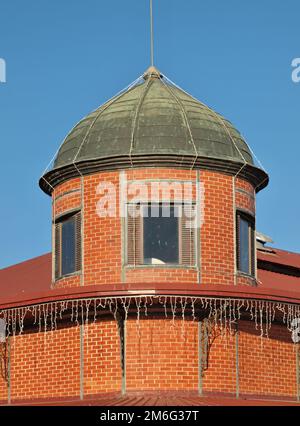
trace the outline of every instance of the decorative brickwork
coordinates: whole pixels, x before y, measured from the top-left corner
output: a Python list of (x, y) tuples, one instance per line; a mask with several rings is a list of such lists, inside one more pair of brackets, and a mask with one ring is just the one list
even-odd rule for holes
[[(0, 376), (0, 401), (6, 402), (10, 395), (12, 402), (23, 400), (62, 398), (87, 398), (100, 394), (114, 394), (142, 392), (187, 391), (201, 394), (220, 393), (231, 395), (254, 395), (297, 399), (297, 357), (296, 348), (285, 326), (274, 325), (267, 338), (261, 338), (254, 322), (240, 320), (225, 337), (218, 326), (206, 323), (191, 310), (188, 316), (164, 317), (163, 304), (152, 309), (151, 302), (142, 316), (131, 310), (123, 313), (126, 318), (124, 329), (120, 318), (111, 310), (91, 321), (60, 323), (58, 329), (45, 332), (25, 329), (23, 334), (10, 338), (9, 377)], [(141, 283), (167, 283), (171, 291), (173, 284), (194, 285), (196, 290), (206, 285), (239, 286), (258, 285), (255, 279), (236, 273), (236, 211), (241, 210), (255, 216), (255, 189), (247, 181), (231, 175), (209, 170), (191, 170), (160, 168), (133, 168), (122, 172), (122, 185), (143, 182), (149, 195), (152, 184), (164, 182), (171, 185), (170, 200), (176, 202), (181, 198), (175, 185), (191, 183), (190, 201), (196, 204), (202, 220), (201, 226), (196, 233), (196, 261), (194, 266), (126, 265), (126, 219), (120, 217), (120, 195), (125, 190), (120, 185), (120, 171), (101, 172), (68, 180), (56, 187), (53, 193), (53, 219), (72, 211), (81, 210), (82, 270), (51, 283), (53, 289), (111, 284), (113, 288), (122, 290), (124, 284)], [(112, 214), (105, 216), (99, 214), (99, 201), (104, 194), (110, 202), (116, 196), (116, 207)], [(162, 202), (167, 193), (160, 189), (156, 194)], [(103, 188), (103, 183), (115, 189), (108, 195)], [(201, 193), (197, 192), (196, 187), (200, 183)]]

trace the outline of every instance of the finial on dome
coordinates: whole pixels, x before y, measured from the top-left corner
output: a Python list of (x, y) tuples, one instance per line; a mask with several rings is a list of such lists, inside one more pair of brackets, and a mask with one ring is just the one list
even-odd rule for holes
[(143, 76), (144, 79), (146, 80), (150, 78), (151, 79), (159, 79), (163, 78), (163, 76), (157, 68), (153, 66), (150, 66), (145, 72)]

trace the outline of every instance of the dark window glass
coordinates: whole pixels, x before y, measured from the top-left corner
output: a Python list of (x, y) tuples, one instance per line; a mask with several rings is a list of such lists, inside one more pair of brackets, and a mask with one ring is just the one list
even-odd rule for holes
[(237, 256), (238, 270), (247, 274), (251, 275), (255, 275), (255, 233), (254, 220), (249, 216), (243, 213), (237, 213)]
[(76, 234), (75, 220), (75, 216), (61, 223), (61, 274), (64, 275), (69, 274), (75, 272), (76, 268), (76, 239), (75, 232)]
[[(175, 264), (179, 264), (179, 235), (178, 214), (176, 206), (169, 206), (165, 209), (163, 205), (158, 205), (156, 206), (143, 206), (143, 238), (144, 260), (144, 264), (158, 264), (162, 263)], [(167, 213), (169, 217), (164, 217)]]
[(242, 218), (240, 218), (239, 229), (239, 239), (240, 243), (239, 252), (240, 250), (239, 256), (240, 260), (239, 267), (240, 271), (247, 273), (250, 273), (250, 249), (249, 245), (250, 241), (249, 235), (250, 236), (249, 224), (248, 221), (247, 221)]

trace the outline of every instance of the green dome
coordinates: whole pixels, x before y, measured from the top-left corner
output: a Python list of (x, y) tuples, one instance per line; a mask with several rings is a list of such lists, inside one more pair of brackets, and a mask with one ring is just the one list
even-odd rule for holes
[[(143, 80), (127, 91), (115, 97), (84, 118), (73, 128), (64, 141), (54, 161), (54, 168), (45, 175), (48, 183), (63, 168), (85, 167), (84, 173), (95, 162), (109, 169), (109, 165), (130, 166), (141, 165), (141, 159), (153, 165), (157, 164), (168, 159), (177, 164), (180, 156), (180, 163), (188, 167), (200, 161), (210, 164), (246, 164), (253, 166), (253, 160), (250, 149), (240, 134), (229, 121), (175, 86), (170, 84), (155, 68), (150, 68), (145, 74)], [(44, 190), (46, 185), (44, 178), (44, 183), (40, 183)]]
[(247, 145), (237, 130), (224, 118), (179, 89), (166, 84), (162, 78), (147, 78), (143, 83), (136, 86), (118, 98), (108, 102), (87, 116), (76, 125), (66, 138), (55, 160), (54, 168), (81, 161), (104, 158), (113, 156), (157, 154), (169, 154), (176, 153), (182, 155), (209, 157), (227, 159), (244, 162), (243, 156), (248, 163), (253, 164), (252, 156)]

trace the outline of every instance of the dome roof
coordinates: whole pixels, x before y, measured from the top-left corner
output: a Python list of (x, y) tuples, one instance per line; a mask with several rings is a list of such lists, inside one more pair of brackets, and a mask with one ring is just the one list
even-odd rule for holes
[(69, 133), (61, 146), (55, 159), (53, 169), (47, 173), (40, 183), (41, 187), (47, 192), (51, 192), (48, 185), (62, 168), (78, 168), (82, 165), (85, 169), (93, 163), (105, 165), (107, 170), (114, 165), (141, 165), (141, 160), (157, 164), (163, 160), (172, 159), (172, 163), (179, 163), (175, 159), (180, 157), (180, 164), (190, 167), (201, 160), (210, 165), (212, 161), (216, 164), (241, 164), (254, 165), (250, 149), (241, 135), (230, 122), (214, 111), (168, 81), (160, 74), (156, 68), (150, 67), (144, 75), (143, 79), (128, 90), (113, 98), (81, 120)]

